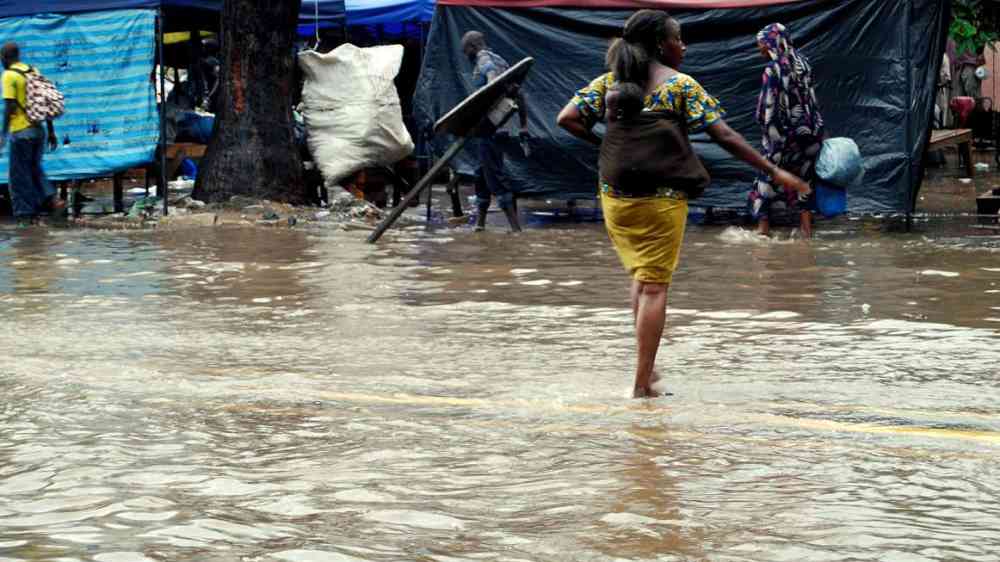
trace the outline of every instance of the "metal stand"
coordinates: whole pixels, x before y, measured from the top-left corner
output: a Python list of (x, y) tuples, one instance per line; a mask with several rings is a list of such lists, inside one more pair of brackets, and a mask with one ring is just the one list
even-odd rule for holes
[(459, 218), (464, 216), (459, 191), (459, 177), (456, 171), (452, 170), (450, 176), (446, 191), (450, 198), (452, 209), (453, 217)]
[[(474, 132), (470, 132), (453, 143), (446, 152), (431, 168), (391, 212), (367, 239), (368, 243), (376, 243), (385, 232), (399, 217), (413, 200), (418, 198), (424, 189), (431, 185), (433, 181), (444, 167), (462, 150)], [(516, 105), (507, 112), (496, 127), (501, 129), (517, 110)], [(430, 216), (431, 207), (429, 198), (428, 203), (428, 219)], [(480, 119), (480, 123), (488, 119), (488, 115)], [(478, 126), (471, 131), (479, 130)]]
[(368, 238), (367, 243), (376, 243), (385, 232), (399, 217), (414, 199), (418, 198), (425, 188), (429, 186), (437, 175), (462, 149), (468, 141), (470, 137), (461, 137), (451, 145), (444, 155), (434, 164), (430, 170), (407, 194), (402, 200), (390, 213)]
[(124, 212), (124, 193), (122, 172), (115, 172), (112, 178), (113, 188), (113, 206), (115, 214)]
[(429, 225), (432, 217), (433, 189), (433, 181), (427, 190), (428, 193), (426, 205), (426, 220)]
[[(518, 109), (517, 104), (511, 103), (503, 109), (503, 115), (494, 121), (490, 117), (490, 112), (498, 107), (498, 102), (511, 94), (511, 89), (520, 88), (535, 60), (527, 57), (510, 68), (491, 82), (471, 95), (438, 120), (434, 127), (435, 134), (453, 134), (459, 138), (409, 192), (400, 204), (396, 206), (368, 238), (369, 243), (376, 243), (389, 227), (397, 220), (412, 201), (417, 200), (424, 189), (431, 185), (440, 172), (463, 148), (470, 138), (482, 129), (483, 125), (489, 120), (496, 129), (501, 129)], [(430, 212), (428, 205), (428, 217)]]

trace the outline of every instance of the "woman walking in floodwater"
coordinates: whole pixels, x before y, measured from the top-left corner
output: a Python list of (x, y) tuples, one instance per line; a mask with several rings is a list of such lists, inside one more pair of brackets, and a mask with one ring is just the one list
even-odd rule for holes
[[(663, 11), (641, 10), (630, 17), (623, 28), (623, 38), (615, 40), (606, 55), (610, 72), (595, 79), (566, 105), (558, 117), (558, 124), (577, 137), (601, 146), (600, 163), (600, 193), (607, 232), (622, 262), (632, 277), (631, 300), (636, 332), (638, 356), (633, 396), (652, 397), (660, 395), (651, 387), (658, 379), (654, 367), (666, 317), (667, 290), (678, 261), (688, 210), (688, 200), (697, 197), (710, 181), (707, 172), (691, 148), (687, 132), (704, 130), (724, 149), (772, 177), (777, 184), (808, 194), (809, 185), (765, 159), (723, 121), (723, 108), (691, 77), (678, 71), (686, 50), (682, 40), (680, 23)], [(608, 129), (603, 143), (591, 130), (598, 120), (607, 119)]]
[[(757, 34), (757, 47), (768, 62), (764, 72), (755, 116), (762, 130), (762, 145), (768, 160), (781, 168), (792, 172), (811, 182), (815, 179), (814, 167), (822, 146), (824, 134), (824, 124), (813, 89), (812, 70), (808, 61), (794, 49), (786, 27), (777, 22), (764, 28)], [(758, 222), (758, 232), (763, 235), (769, 234), (771, 211), (774, 203), (779, 201), (789, 209), (799, 211), (801, 232), (806, 238), (812, 235), (812, 210), (815, 205), (813, 199), (774, 184), (769, 174), (763, 173), (758, 176), (749, 195), (749, 203), (752, 215)]]

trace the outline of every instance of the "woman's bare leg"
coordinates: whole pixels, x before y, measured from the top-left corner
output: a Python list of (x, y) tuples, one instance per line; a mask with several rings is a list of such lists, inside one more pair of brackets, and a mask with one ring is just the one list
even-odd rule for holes
[(803, 237), (808, 239), (812, 237), (812, 216), (811, 212), (807, 211), (802, 211), (800, 215), (800, 230)]
[[(643, 284), (639, 281), (633, 280), (631, 286), (630, 299), (633, 315), (633, 324), (634, 328), (637, 327), (637, 323), (639, 307), (639, 296), (641, 292)], [(661, 380), (661, 376), (654, 366), (650, 380), (650, 386)]]
[(642, 283), (633, 279), (632, 281), (630, 293), (630, 299), (633, 315), (633, 322), (635, 327), (638, 318), (639, 304), (639, 298), (642, 288)]
[(652, 388), (654, 365), (664, 328), (666, 316), (667, 292), (667, 284), (640, 283), (636, 316), (636, 331), (638, 358), (634, 388), (634, 397), (653, 397), (660, 396)]
[(768, 218), (761, 218), (758, 222), (758, 234), (765, 236), (769, 236), (770, 227)]

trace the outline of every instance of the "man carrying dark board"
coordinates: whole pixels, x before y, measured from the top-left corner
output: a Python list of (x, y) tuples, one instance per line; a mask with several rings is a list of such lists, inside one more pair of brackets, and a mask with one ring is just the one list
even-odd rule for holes
[[(517, 232), (521, 230), (513, 200), (513, 195), (502, 182), (503, 152), (498, 140), (498, 136), (508, 134), (504, 127), (488, 124), (478, 133), (477, 144), (478, 168), (476, 173), (477, 231), (485, 230), (486, 218), (492, 197), (496, 197), (500, 206), (508, 220), (512, 231)], [(480, 88), (493, 81), (510, 67), (507, 61), (488, 48), (483, 33), (476, 31), (469, 31), (462, 37), (461, 46), (463, 53), (473, 65), (473, 86)], [(520, 125), (520, 138), (525, 139), (528, 134), (527, 112), (523, 97), (518, 90), (517, 102)], [(500, 114), (503, 108), (494, 108), (493, 114)], [(511, 103), (506, 97), (500, 104)]]

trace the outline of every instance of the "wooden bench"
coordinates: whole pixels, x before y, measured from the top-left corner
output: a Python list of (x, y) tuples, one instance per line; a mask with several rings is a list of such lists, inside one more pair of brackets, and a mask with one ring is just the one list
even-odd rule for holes
[(959, 151), (960, 156), (964, 159), (968, 178), (974, 177), (975, 169), (972, 154), (972, 140), (973, 138), (971, 129), (955, 129), (951, 130), (933, 130), (931, 134), (930, 143), (927, 150), (937, 150), (949, 146), (957, 146)]

